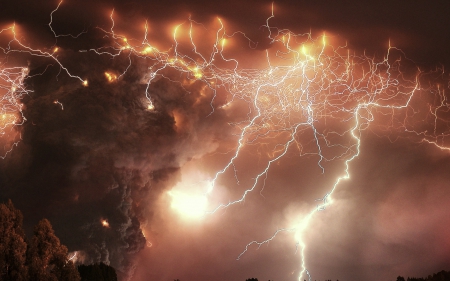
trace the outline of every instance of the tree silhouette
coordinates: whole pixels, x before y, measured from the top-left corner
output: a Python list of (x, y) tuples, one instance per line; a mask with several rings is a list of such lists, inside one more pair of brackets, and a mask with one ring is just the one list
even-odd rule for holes
[(114, 268), (110, 266), (103, 263), (98, 264), (97, 262), (96, 264), (86, 265), (82, 265), (78, 266), (78, 271), (80, 275), (81, 279), (81, 281), (117, 281), (117, 275)]
[(25, 240), (25, 236), (22, 225), (23, 221), (22, 213), (19, 210), (15, 209), (10, 199), (6, 204), (0, 204), (0, 280), (15, 280), (20, 281), (27, 280), (27, 269), (25, 265), (26, 259), (26, 252), (27, 246)]
[(50, 223), (47, 219), (42, 219), (36, 226), (34, 230), (34, 235), (29, 244), (27, 255), (29, 276), (31, 280), (50, 281), (79, 281), (80, 277), (78, 272), (72, 262), (68, 260), (68, 248), (61, 244), (59, 239), (54, 233), (54, 231)]
[(248, 278), (250, 279), (246, 279), (246, 281), (258, 281), (258, 279), (256, 278)]
[(450, 281), (450, 272), (442, 270), (442, 271), (432, 274), (434, 275), (429, 275), (425, 278), (420, 277), (420, 278), (413, 277), (409, 277), (408, 276), (407, 281)]

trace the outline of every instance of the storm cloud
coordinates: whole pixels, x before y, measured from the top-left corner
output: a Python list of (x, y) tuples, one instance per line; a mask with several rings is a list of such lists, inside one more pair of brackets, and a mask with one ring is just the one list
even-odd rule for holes
[[(122, 280), (244, 280), (251, 277), (274, 280), (297, 280), (301, 267), (298, 242), (293, 231), (282, 232), (271, 242), (260, 247), (252, 244), (244, 255), (240, 256), (250, 241), (265, 241), (279, 229), (288, 228), (320, 203), (338, 177), (344, 174), (345, 160), (325, 162), (323, 171), (316, 155), (300, 155), (293, 150), (271, 167), (263, 183), (241, 203), (207, 216), (201, 221), (185, 220), (172, 210), (168, 192), (179, 185), (186, 190), (204, 192), (199, 183), (213, 177), (226, 165), (236, 149), (239, 132), (254, 111), (241, 99), (230, 108), (223, 107), (229, 101), (222, 89), (215, 93), (209, 85), (168, 67), (147, 87), (150, 62), (144, 58), (124, 53), (115, 57), (93, 51), (116, 44), (109, 32), (112, 25), (110, 15), (114, 7), (116, 31), (138, 42), (144, 35), (144, 22), (148, 19), (149, 39), (172, 51), (174, 46), (171, 30), (175, 23), (189, 24), (190, 15), (206, 33), (216, 28), (207, 25), (222, 17), (230, 34), (238, 30), (245, 32), (250, 40), (238, 35), (233, 47), (248, 55), (241, 55), (244, 64), (255, 68), (266, 64), (265, 51), (273, 47), (263, 26), (271, 13), (271, 3), (229, 1), (216, 3), (201, 1), (183, 2), (170, 0), (156, 3), (141, 1), (66, 1), (53, 15), (52, 27), (57, 34), (73, 34), (55, 38), (48, 23), (57, 3), (19, 2), (5, 4), (0, 13), (0, 24), (16, 22), (21, 36), (33, 47), (49, 50), (56, 46), (60, 48), (56, 57), (72, 75), (88, 81), (87, 88), (77, 78), (71, 77), (53, 59), (21, 53), (8, 54), (5, 60), (31, 69), (24, 85), (31, 91), (22, 98), (24, 124), (15, 128), (22, 139), (0, 164), (0, 201), (12, 199), (16, 207), (22, 210), (27, 233), (43, 217), (49, 219), (62, 243), (83, 263), (104, 262), (116, 268)], [(345, 1), (333, 2), (280, 1), (274, 3), (273, 27), (288, 28), (297, 33), (331, 34), (330, 38), (343, 41), (351, 52), (381, 58), (385, 56), (389, 43), (398, 48), (406, 76), (423, 69), (432, 74), (423, 76), (418, 93), (422, 98), (415, 108), (401, 115), (378, 114), (376, 122), (361, 132), (361, 154), (349, 165), (350, 179), (342, 181), (332, 197), (333, 204), (317, 214), (304, 233), (306, 266), (313, 279), (366, 280), (390, 280), (399, 276), (424, 276), (450, 267), (449, 220), (448, 151), (422, 141), (420, 136), (443, 133), (435, 139), (446, 145), (449, 114), (433, 115), (431, 108), (447, 95), (448, 74), (439, 70), (450, 64), (448, 27), (450, 7), (445, 3), (404, 3), (400, 1), (372, 1), (366, 4)], [(255, 142), (217, 182), (212, 204), (225, 204), (240, 197), (264, 165), (269, 144)], [(338, 128), (339, 124), (321, 124), (323, 131)], [(121, 78), (109, 82), (104, 72), (112, 73)], [(203, 48), (210, 38), (200, 36), (197, 41)], [(422, 121), (410, 126), (411, 116)], [(154, 107), (150, 110), (146, 91)], [(446, 90), (437, 91), (436, 84)]]

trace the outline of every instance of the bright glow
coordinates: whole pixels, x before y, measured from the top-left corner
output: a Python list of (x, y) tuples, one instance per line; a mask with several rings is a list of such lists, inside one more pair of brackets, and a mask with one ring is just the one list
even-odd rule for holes
[(0, 128), (3, 128), (7, 126), (7, 125), (14, 124), (16, 120), (16, 116), (13, 114), (8, 113), (4, 113), (1, 115), (0, 122)]
[(52, 103), (59, 105), (60, 106), (63, 111), (64, 109), (64, 107), (62, 103), (57, 100), (56, 100)]
[(102, 219), (101, 222), (102, 226), (106, 228), (109, 228), (110, 226), (108, 221), (104, 219)]
[(193, 218), (197, 219), (203, 217), (205, 214), (207, 206), (207, 200), (206, 195), (198, 194), (186, 193), (182, 191), (172, 190), (167, 193), (172, 197), (171, 207), (184, 217), (189, 218)]
[(148, 247), (152, 247), (153, 245), (147, 236), (146, 233), (145, 229), (142, 229), (142, 233), (144, 237), (146, 240), (146, 246)]
[(149, 46), (148, 46), (140, 53), (144, 54), (148, 54), (153, 52), (153, 48)]
[(117, 79), (117, 75), (114, 74), (109, 72), (105, 72), (105, 76), (109, 82), (112, 82), (116, 80)]
[(307, 55), (308, 55), (308, 51), (307, 47), (303, 44), (300, 49), (302, 54)]
[(192, 70), (193, 73), (195, 78), (199, 79), (202, 78), (203, 74), (202, 76), (201, 70), (197, 67), (194, 67)]
[(182, 180), (175, 185), (167, 194), (170, 198), (170, 207), (183, 218), (192, 220), (193, 219), (197, 220), (204, 217), (208, 208), (210, 191), (212, 191), (212, 182), (205, 179), (205, 175), (199, 173), (194, 164), (190, 165), (186, 164), (181, 171), (182, 176)]
[(74, 263), (77, 259), (77, 257), (78, 251), (73, 251), (75, 252), (68, 253), (68, 261), (73, 261)]

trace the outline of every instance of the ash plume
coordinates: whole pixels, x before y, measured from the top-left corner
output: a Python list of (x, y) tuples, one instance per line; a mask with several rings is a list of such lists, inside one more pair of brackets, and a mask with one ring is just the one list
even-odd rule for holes
[[(126, 69), (128, 60), (114, 60), (93, 54), (80, 54), (68, 50), (62, 59), (74, 72), (89, 73), (89, 87), (84, 87), (77, 80), (60, 73), (60, 69), (44, 60), (30, 57), (30, 74), (26, 84), (34, 91), (23, 99), (24, 108), (23, 113), (27, 121), (21, 128), (22, 140), (18, 146), (0, 165), (1, 200), (12, 199), (23, 212), (26, 218), (25, 222), (28, 229), (40, 218), (45, 217), (50, 220), (62, 241), (70, 250), (82, 253), (84, 263), (103, 262), (116, 268), (122, 280), (131, 278), (135, 265), (135, 255), (145, 247), (146, 239), (142, 232), (142, 225), (151, 224), (152, 204), (164, 190), (171, 187), (166, 181), (173, 176), (176, 180), (178, 167), (193, 157), (198, 157), (214, 148), (214, 138), (219, 132), (215, 123), (222, 118), (220, 111), (206, 119), (211, 110), (211, 96), (201, 97), (200, 92), (205, 90), (199, 82), (185, 87), (163, 78), (151, 84), (149, 92), (153, 97), (156, 108), (150, 112), (147, 108), (148, 101), (145, 97), (146, 84), (141, 83), (145, 72), (145, 62), (133, 61), (130, 67), (120, 79), (109, 84), (103, 73), (108, 69)], [(183, 124), (176, 124), (174, 119), (173, 111), (183, 116)]]

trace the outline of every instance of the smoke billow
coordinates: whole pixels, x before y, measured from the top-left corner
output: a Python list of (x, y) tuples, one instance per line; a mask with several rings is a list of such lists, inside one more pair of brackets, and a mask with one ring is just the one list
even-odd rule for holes
[[(164, 78), (154, 81), (148, 91), (155, 105), (155, 110), (148, 110), (148, 101), (145, 97), (146, 84), (142, 82), (146, 69), (145, 61), (135, 61), (131, 56), (131, 67), (128, 59), (100, 56), (94, 53), (82, 54), (65, 50), (60, 58), (73, 73), (82, 73), (88, 77), (90, 86), (84, 87), (78, 79), (70, 78), (59, 68), (40, 58), (30, 57), (30, 74), (26, 84), (34, 91), (23, 99), (24, 108), (23, 113), (27, 121), (20, 129), (23, 140), (0, 165), (1, 201), (10, 198), (24, 211), (26, 227), (30, 229), (32, 224), (42, 217), (49, 218), (62, 242), (72, 250), (79, 251), (79, 260), (85, 263), (102, 262), (115, 266), (123, 280), (129, 278), (133, 274), (135, 254), (145, 248), (146, 240), (141, 230), (143, 225), (151, 224), (152, 204), (163, 190), (172, 186), (158, 183), (176, 175), (179, 168), (183, 163), (214, 149), (214, 140), (219, 132), (216, 123), (223, 117), (220, 111), (208, 117), (211, 112), (211, 95), (199, 81), (183, 85)], [(103, 72), (128, 69), (124, 75), (110, 83), (105, 77)], [(221, 129), (220, 134), (226, 133)]]

